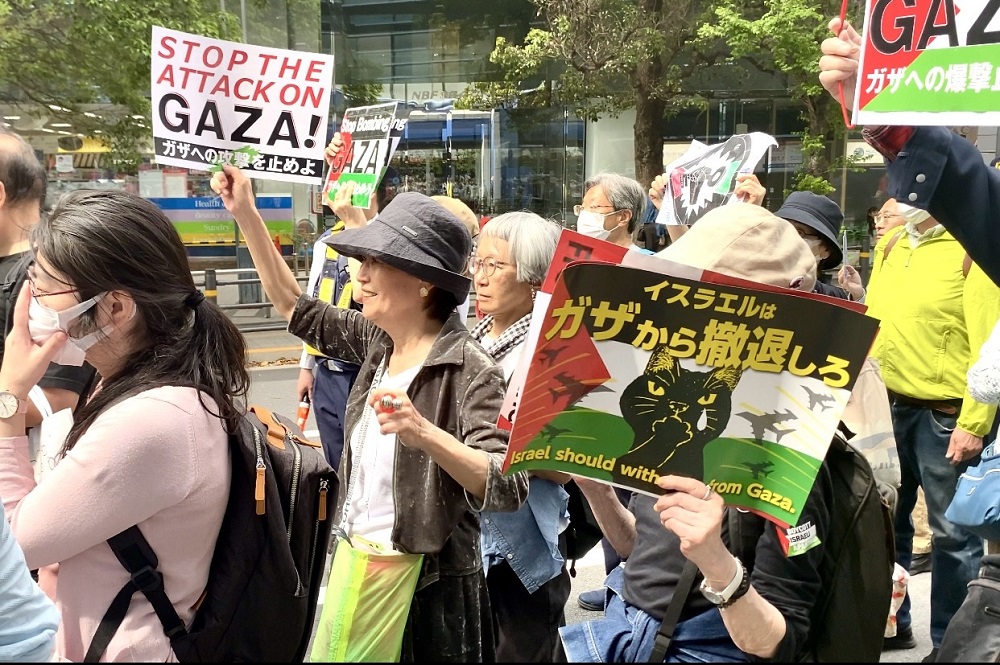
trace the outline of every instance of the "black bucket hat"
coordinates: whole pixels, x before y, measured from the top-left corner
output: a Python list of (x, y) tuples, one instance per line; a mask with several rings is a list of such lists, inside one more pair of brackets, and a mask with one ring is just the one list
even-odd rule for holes
[(840, 264), (844, 256), (837, 237), (845, 217), (839, 206), (828, 197), (810, 192), (798, 191), (791, 193), (780, 208), (774, 214), (781, 218), (803, 224), (818, 232), (829, 244), (830, 255), (818, 263), (819, 270), (826, 270)]
[(425, 195), (414, 192), (404, 192), (399, 194), (364, 228), (346, 230), (328, 237), (323, 241), (344, 255), (355, 258), (372, 257), (454, 294), (461, 303), (470, 294), (471, 280), (463, 274), (472, 248), (472, 240), (464, 224), (443, 207)]

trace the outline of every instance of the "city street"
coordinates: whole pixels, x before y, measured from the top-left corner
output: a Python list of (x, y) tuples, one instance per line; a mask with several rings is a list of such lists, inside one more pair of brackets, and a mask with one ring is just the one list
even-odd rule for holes
[[(297, 339), (287, 332), (247, 333), (251, 363), (271, 363), (296, 359), (294, 364), (268, 365), (251, 369), (252, 379), (249, 404), (259, 403), (287, 416), (294, 416), (297, 406), (295, 388), (299, 370), (296, 364), (301, 348)], [(914, 635), (918, 644), (915, 649), (882, 653), (881, 662), (918, 662), (930, 652), (929, 621), (930, 575), (925, 573), (910, 579)], [(598, 618), (599, 614), (581, 609), (577, 603), (577, 594), (599, 586), (604, 580), (603, 554), (599, 545), (583, 559), (577, 562), (576, 575), (572, 582), (572, 592), (566, 607), (566, 622), (573, 623)], [(315, 422), (311, 414), (306, 429), (309, 436), (315, 436)], [(320, 596), (321, 600), (325, 594), (325, 588)]]

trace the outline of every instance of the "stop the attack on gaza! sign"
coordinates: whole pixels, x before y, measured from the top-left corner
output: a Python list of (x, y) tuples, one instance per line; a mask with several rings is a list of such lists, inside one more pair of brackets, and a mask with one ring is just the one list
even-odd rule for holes
[(322, 183), (326, 129), (333, 76), (333, 56), (255, 46), (209, 38), (154, 26), (152, 32), (151, 97), (153, 112), (154, 149), (157, 163), (207, 171), (227, 162), (240, 167), (251, 177), (314, 184)]
[(1000, 124), (1000, 0), (868, 0), (853, 118), (856, 124), (951, 125), (983, 126)]

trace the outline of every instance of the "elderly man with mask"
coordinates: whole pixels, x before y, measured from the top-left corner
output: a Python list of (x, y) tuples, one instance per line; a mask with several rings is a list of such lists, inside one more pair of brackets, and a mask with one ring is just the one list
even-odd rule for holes
[[(886, 236), (884, 251), (874, 265), (867, 296), (868, 314), (882, 323), (871, 354), (879, 360), (882, 374), (890, 394), (894, 430), (902, 476), (895, 526), (897, 557), (901, 566), (910, 568), (914, 530), (911, 518), (919, 487), (923, 488), (933, 540), (931, 559), (931, 640), (936, 650), (948, 624), (965, 597), (966, 586), (975, 576), (983, 551), (981, 539), (944, 519), (944, 513), (952, 499), (958, 477), (971, 464), (976, 463), (994, 416), (990, 408), (975, 401), (966, 389), (966, 374), (976, 355), (970, 347), (968, 316), (992, 305), (975, 295), (981, 291), (966, 290), (966, 253), (956, 239), (928, 213), (895, 204), (897, 214), (902, 214), (907, 221)], [(909, 601), (907, 597), (897, 616), (898, 634), (889, 648), (913, 648)]]

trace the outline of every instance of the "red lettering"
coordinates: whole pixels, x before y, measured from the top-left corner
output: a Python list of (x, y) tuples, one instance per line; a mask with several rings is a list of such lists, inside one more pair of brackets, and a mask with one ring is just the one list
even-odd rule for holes
[(187, 40), (183, 40), (182, 44), (188, 47), (183, 60), (186, 63), (190, 62), (192, 54), (193, 49), (200, 45), (196, 42)]
[(255, 90), (253, 96), (253, 102), (262, 99), (264, 103), (270, 103), (270, 100), (267, 95), (267, 90), (273, 86), (275, 82), (269, 82), (265, 84), (263, 81), (257, 81)]
[(250, 99), (252, 92), (246, 93), (241, 92), (242, 86), (245, 83), (253, 86), (253, 81), (248, 78), (239, 78), (233, 86), (233, 91), (236, 98), (246, 101)]
[(248, 63), (248, 52), (239, 49), (235, 49), (231, 52), (228, 66), (228, 70), (232, 71), (235, 67)]
[[(223, 60), (223, 52), (221, 48), (212, 44), (205, 49), (202, 55), (203, 65), (209, 68), (214, 68), (219, 66)], [(210, 61), (210, 57), (214, 58), (214, 61)]]
[(314, 60), (310, 62), (305, 78), (306, 82), (320, 82), (319, 76), (323, 68), (323, 61), (318, 60)]
[(212, 89), (209, 94), (214, 95), (220, 93), (225, 96), (228, 97), (230, 93), (229, 86), (229, 79), (227, 75), (222, 75), (218, 80)]
[[(293, 84), (286, 84), (280, 91), (279, 96), (279, 100), (284, 104), (288, 106), (294, 105), (300, 98), (301, 92), (297, 85)], [(286, 95), (286, 91), (290, 91), (290, 95)]]
[(297, 78), (300, 66), (302, 62), (300, 58), (294, 58), (291, 62), (288, 57), (284, 57), (278, 75), (279, 78)]
[(176, 44), (176, 38), (168, 35), (161, 37), (160, 44), (163, 50), (157, 52), (157, 56), (164, 58), (173, 58), (175, 54), (173, 46)]
[(174, 86), (173, 73), (172, 64), (167, 64), (164, 68), (159, 77), (157, 78), (156, 83), (158, 85), (165, 82), (172, 87)]
[(260, 53), (260, 57), (263, 61), (260, 73), (261, 76), (266, 76), (268, 67), (271, 61), (277, 59), (277, 55), (261, 54)]

